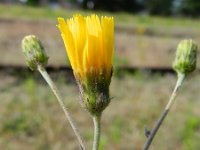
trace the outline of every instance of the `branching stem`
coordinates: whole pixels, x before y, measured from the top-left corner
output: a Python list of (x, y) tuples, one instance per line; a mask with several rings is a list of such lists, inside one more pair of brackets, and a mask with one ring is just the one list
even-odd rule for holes
[(185, 74), (178, 74), (178, 78), (174, 89), (168, 102), (163, 113), (161, 115), (159, 119), (155, 125), (153, 129), (150, 133), (150, 135), (149, 135), (144, 147), (144, 150), (148, 150), (158, 130), (162, 124), (168, 113), (176, 97), (178, 90), (182, 84), (184, 79), (185, 79)]

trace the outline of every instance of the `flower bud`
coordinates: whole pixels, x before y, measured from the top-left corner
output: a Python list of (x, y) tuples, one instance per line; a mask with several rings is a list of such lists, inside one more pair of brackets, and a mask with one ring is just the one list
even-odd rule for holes
[(188, 74), (192, 72), (196, 69), (197, 46), (196, 43), (195, 44), (193, 40), (184, 40), (180, 42), (177, 49), (176, 54), (175, 61), (174, 59), (173, 66), (174, 70), (178, 73), (184, 74)]
[(48, 58), (45, 52), (42, 44), (40, 40), (34, 35), (29, 35), (25, 37), (24, 38), (22, 41), (22, 49), (25, 56), (26, 63), (28, 67), (32, 70), (34, 70), (36, 69), (38, 65), (40, 65), (44, 67), (46, 66), (48, 59)]

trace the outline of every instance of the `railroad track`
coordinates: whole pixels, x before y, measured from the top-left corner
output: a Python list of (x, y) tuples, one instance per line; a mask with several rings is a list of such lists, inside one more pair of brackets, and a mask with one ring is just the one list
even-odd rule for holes
[[(165, 67), (136, 67), (138, 66), (130, 67), (122, 66), (120, 67), (114, 67), (114, 71), (115, 70), (119, 72), (121, 72), (134, 73), (140, 71), (142, 73), (155, 74), (159, 73), (160, 74), (175, 74), (175, 73), (172, 68), (167, 67), (163, 68)], [(11, 74), (24, 73), (29, 73), (33, 72), (26, 66), (16, 65), (0, 65), (0, 73), (4, 72), (5, 73)], [(47, 66), (46, 68), (49, 73), (53, 73), (66, 72), (70, 74), (73, 74), (71, 67), (67, 66)]]

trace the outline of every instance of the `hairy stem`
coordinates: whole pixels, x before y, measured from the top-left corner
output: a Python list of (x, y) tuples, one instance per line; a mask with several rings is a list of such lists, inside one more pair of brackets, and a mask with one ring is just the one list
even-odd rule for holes
[(101, 129), (101, 114), (97, 115), (95, 115), (93, 116), (94, 130), (94, 135), (93, 146), (92, 150), (98, 150), (99, 148), (100, 139)]
[(74, 124), (74, 123), (67, 109), (64, 104), (62, 99), (57, 89), (57, 88), (54, 83), (51, 79), (47, 72), (46, 72), (45, 68), (41, 67), (43, 66), (38, 66), (38, 70), (46, 81), (54, 94), (56, 97), (60, 106), (64, 112), (66, 117), (68, 120), (73, 130), (80, 145), (81, 150), (86, 150), (85, 146), (84, 145), (83, 141), (79, 132), (78, 131), (78, 130)]
[(153, 129), (150, 133), (150, 135), (149, 135), (147, 140), (144, 146), (144, 150), (148, 150), (158, 130), (162, 124), (168, 113), (176, 97), (177, 93), (177, 92), (179, 88), (182, 84), (185, 77), (185, 75), (183, 74), (178, 74), (178, 78), (174, 89), (168, 102), (165, 108), (165, 109), (161, 115), (159, 119), (155, 125)]

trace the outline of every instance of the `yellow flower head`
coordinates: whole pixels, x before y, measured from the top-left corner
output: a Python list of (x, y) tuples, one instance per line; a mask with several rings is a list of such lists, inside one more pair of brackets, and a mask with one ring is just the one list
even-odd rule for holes
[[(112, 63), (114, 47), (114, 21), (113, 17), (101, 17), (101, 21), (97, 15), (93, 15), (85, 17), (81, 15), (76, 15), (72, 18), (65, 21), (63, 18), (58, 18), (58, 23), (59, 21), (58, 28), (60, 29), (61, 33), (72, 68), (75, 76), (81, 86), (80, 87), (82, 95), (87, 92), (87, 98), (91, 100), (91, 93), (98, 93), (96, 98), (102, 94), (107, 94), (107, 100), (108, 98), (108, 89), (110, 82), (112, 74)], [(95, 106), (98, 101), (94, 100), (90, 103), (94, 103)], [(91, 109), (97, 109), (96, 107)], [(83, 95), (83, 100), (85, 99)], [(107, 90), (107, 92), (104, 91)]]
[(83, 79), (86, 73), (93, 69), (97, 72), (101, 72), (105, 68), (109, 73), (112, 67), (112, 63), (114, 39), (114, 22), (113, 17), (102, 17), (100, 22), (98, 15), (93, 15), (86, 17), (79, 15), (75, 15), (74, 17), (66, 21), (62, 18), (58, 18), (59, 23), (58, 28), (60, 29), (61, 33), (68, 55), (72, 67), (75, 73), (80, 74), (82, 79)]

